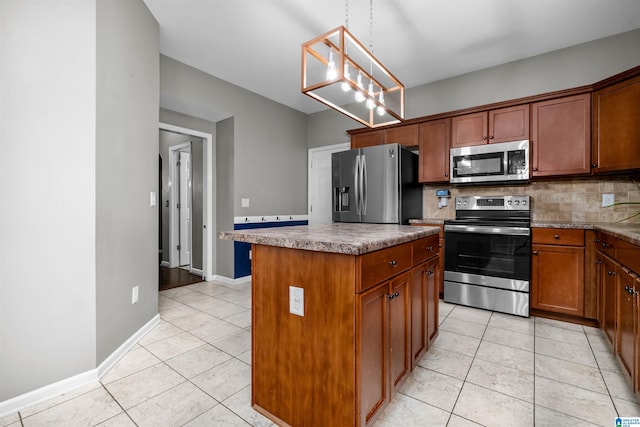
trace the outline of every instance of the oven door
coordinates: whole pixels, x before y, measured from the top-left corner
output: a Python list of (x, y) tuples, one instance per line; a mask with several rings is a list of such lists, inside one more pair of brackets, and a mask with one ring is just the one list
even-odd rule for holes
[(530, 276), (531, 234), (529, 227), (506, 227), (498, 225), (465, 225), (445, 224), (445, 250), (445, 280), (478, 285), (502, 289), (528, 292)]

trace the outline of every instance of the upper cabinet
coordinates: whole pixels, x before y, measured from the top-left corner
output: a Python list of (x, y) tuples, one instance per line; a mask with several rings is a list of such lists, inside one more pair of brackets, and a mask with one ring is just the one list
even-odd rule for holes
[(376, 145), (398, 143), (404, 146), (412, 148), (418, 146), (418, 140), (419, 124), (410, 124), (383, 129), (379, 129), (366, 132), (356, 133), (351, 136), (351, 148), (362, 148)]
[(420, 155), (419, 174), (419, 181), (424, 183), (429, 182), (445, 182), (449, 181), (449, 168), (450, 160), (449, 151), (451, 128), (451, 118), (430, 121), (420, 124), (419, 133), (419, 151)]
[(531, 173), (532, 177), (541, 177), (590, 173), (590, 122), (591, 106), (590, 94), (582, 94), (539, 102), (532, 104), (532, 158)]
[(529, 139), (529, 104), (515, 106), (452, 117), (451, 130), (451, 148), (485, 144), (488, 143), (496, 143)]
[(383, 143), (383, 130), (375, 130), (373, 131), (355, 134), (351, 136), (351, 148), (362, 148), (372, 146), (379, 145)]
[(640, 168), (640, 75), (594, 92), (593, 101), (593, 130), (592, 165), (594, 173), (621, 171)]
[(419, 124), (413, 124), (411, 125), (407, 125), (390, 128), (384, 130), (384, 144), (398, 143), (407, 147), (414, 147), (418, 146)]

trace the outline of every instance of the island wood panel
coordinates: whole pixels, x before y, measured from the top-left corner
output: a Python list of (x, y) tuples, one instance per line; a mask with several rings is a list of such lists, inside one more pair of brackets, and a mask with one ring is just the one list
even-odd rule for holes
[[(355, 257), (350, 255), (308, 251), (252, 244), (253, 263), (252, 280), (252, 403), (255, 409), (271, 418), (293, 426), (317, 425), (330, 426), (345, 426), (354, 424), (356, 395), (355, 382), (356, 363), (354, 350), (355, 334), (355, 294), (354, 289)], [(304, 318), (289, 313), (289, 285), (304, 288)]]

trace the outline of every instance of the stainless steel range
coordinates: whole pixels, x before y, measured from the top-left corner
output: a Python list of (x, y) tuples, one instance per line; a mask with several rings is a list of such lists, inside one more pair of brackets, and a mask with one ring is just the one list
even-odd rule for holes
[(448, 302), (529, 317), (530, 264), (531, 248), (530, 209), (531, 201), (529, 196), (519, 195), (517, 196), (474, 196), (456, 197), (456, 220), (445, 220), (444, 229), (445, 262), (444, 273), (444, 300)]

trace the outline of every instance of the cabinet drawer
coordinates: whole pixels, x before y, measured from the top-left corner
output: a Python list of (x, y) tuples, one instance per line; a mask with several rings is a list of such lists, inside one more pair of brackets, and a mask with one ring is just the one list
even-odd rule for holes
[(598, 231), (596, 239), (596, 246), (597, 250), (615, 259), (616, 259), (616, 247), (617, 239), (614, 237), (605, 233), (599, 232)]
[(584, 230), (570, 229), (546, 228), (532, 228), (532, 242), (536, 244), (564, 245), (567, 246), (584, 246)]
[(413, 265), (423, 262), (439, 253), (439, 235), (435, 234), (419, 240), (413, 242)]
[(356, 284), (356, 292), (361, 292), (376, 284), (381, 282), (411, 267), (412, 257), (412, 242), (403, 244), (365, 254), (359, 257), (360, 277), (359, 283)]
[(629, 269), (636, 274), (640, 275), (640, 246), (635, 245), (626, 241), (616, 239), (616, 243), (617, 259), (621, 264)]

